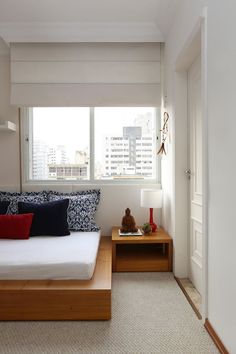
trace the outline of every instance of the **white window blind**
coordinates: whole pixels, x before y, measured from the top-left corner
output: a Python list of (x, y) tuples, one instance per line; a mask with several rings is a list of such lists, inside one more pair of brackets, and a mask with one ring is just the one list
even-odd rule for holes
[(20, 106), (159, 106), (161, 93), (160, 76), (160, 43), (13, 43), (11, 47), (11, 103)]

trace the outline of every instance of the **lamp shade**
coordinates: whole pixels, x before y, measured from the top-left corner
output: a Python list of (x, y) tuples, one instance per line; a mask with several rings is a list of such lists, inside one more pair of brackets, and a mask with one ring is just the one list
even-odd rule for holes
[(141, 192), (141, 207), (152, 208), (161, 208), (162, 206), (162, 190), (160, 189), (142, 189)]

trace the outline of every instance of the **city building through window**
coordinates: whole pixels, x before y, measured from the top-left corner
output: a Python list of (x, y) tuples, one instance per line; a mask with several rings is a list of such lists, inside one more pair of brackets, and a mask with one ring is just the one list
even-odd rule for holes
[(157, 176), (157, 124), (159, 115), (157, 109), (153, 107), (100, 107), (96, 108), (82, 107), (34, 107), (28, 109), (25, 127), (26, 135), (26, 159), (27, 180), (34, 181), (44, 180), (51, 181), (92, 181), (105, 180), (115, 181), (128, 180), (132, 181), (143, 180), (155, 180)]

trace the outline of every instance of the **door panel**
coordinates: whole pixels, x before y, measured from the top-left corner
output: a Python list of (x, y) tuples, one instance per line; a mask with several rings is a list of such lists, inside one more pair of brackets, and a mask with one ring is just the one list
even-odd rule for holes
[(203, 200), (202, 191), (202, 125), (201, 102), (201, 62), (199, 56), (194, 63), (193, 63), (188, 72), (188, 104), (189, 126), (189, 164), (191, 172), (189, 191), (190, 220), (189, 237), (190, 237), (189, 248), (189, 277), (195, 287), (202, 294), (202, 242), (203, 244), (202, 235), (202, 198)]

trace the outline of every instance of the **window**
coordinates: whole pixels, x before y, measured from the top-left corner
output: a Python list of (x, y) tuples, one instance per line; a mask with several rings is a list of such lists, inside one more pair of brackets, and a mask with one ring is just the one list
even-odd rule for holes
[[(102, 180), (116, 179), (156, 179), (156, 112), (155, 108), (139, 107), (122, 107), (118, 108), (102, 107), (94, 109), (94, 124), (95, 146), (95, 179)], [(151, 166), (148, 173), (144, 170), (144, 161), (139, 161), (137, 151), (144, 155), (148, 152), (152, 151), (151, 158)], [(111, 151), (112, 153), (104, 159), (105, 151)], [(138, 169), (137, 164), (141, 165)], [(150, 161), (150, 153), (149, 158)]]
[(90, 127), (90, 113), (89, 108), (59, 107), (55, 108), (51, 107), (41, 108), (29, 108), (29, 133), (29, 145), (28, 178), (32, 180), (88, 180), (90, 177), (90, 167), (89, 163), (90, 159), (89, 143), (90, 139), (89, 135)]
[(158, 109), (151, 107), (121, 107), (117, 108), (103, 107), (96, 108), (82, 107), (34, 107), (26, 109), (25, 132), (25, 153), (26, 179), (30, 181), (115, 181), (155, 180), (157, 176), (156, 162), (157, 158), (156, 152), (157, 120)]

